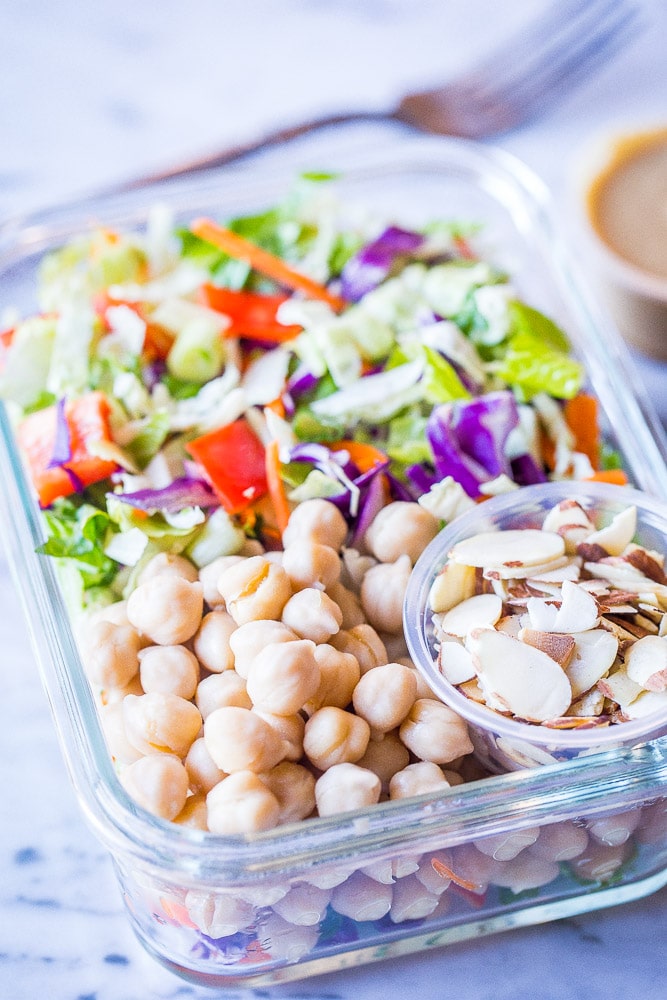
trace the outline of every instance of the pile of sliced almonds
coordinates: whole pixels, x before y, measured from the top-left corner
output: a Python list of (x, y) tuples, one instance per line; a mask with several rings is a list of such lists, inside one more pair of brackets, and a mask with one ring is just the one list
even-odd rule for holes
[(449, 551), (447, 562), (433, 583), (429, 594), (441, 673), (466, 696), (506, 716), (563, 730), (621, 723), (667, 709), (667, 577), (664, 571), (665, 555), (633, 543), (637, 520), (636, 508), (630, 505), (599, 531), (578, 501), (564, 500), (548, 512), (540, 528), (483, 532), (460, 541)]

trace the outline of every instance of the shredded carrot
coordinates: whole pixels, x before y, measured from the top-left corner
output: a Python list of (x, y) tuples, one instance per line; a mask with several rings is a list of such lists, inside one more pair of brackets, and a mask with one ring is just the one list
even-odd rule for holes
[(597, 470), (599, 466), (600, 456), (600, 438), (598, 418), (598, 400), (593, 396), (586, 393), (580, 393), (572, 399), (566, 401), (564, 408), (564, 417), (575, 438), (575, 450), (584, 454), (588, 457), (593, 468)]
[(592, 476), (586, 477), (586, 481), (602, 482), (620, 486), (627, 485), (628, 481), (627, 473), (620, 469), (599, 470)]
[(432, 858), (431, 863), (432, 867), (436, 873), (445, 878), (449, 879), (457, 885), (472, 892), (478, 892), (480, 888), (478, 884), (458, 876), (446, 865), (436, 858)]
[(294, 269), (278, 257), (207, 218), (198, 218), (191, 224), (191, 231), (198, 237), (214, 245), (232, 257), (247, 261), (251, 267), (280, 284), (289, 288), (303, 292), (308, 297), (323, 300), (337, 310), (344, 308), (345, 302), (330, 292), (325, 287)]
[(281, 536), (287, 525), (290, 514), (290, 507), (285, 493), (280, 471), (279, 442), (274, 439), (266, 445), (266, 476), (269, 493), (276, 517), (276, 522)]
[(265, 405), (265, 409), (268, 409), (281, 418), (285, 419), (285, 407), (282, 398), (278, 397)]
[(378, 464), (384, 464), (387, 460), (386, 454), (372, 445), (362, 442), (355, 441), (350, 439), (343, 439), (329, 445), (330, 450), (335, 451), (345, 451), (349, 453), (351, 460), (362, 473), (370, 470), (374, 466)]

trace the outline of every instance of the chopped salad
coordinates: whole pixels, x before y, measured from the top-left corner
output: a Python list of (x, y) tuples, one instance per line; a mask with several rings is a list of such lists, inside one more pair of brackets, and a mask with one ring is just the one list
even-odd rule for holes
[(349, 217), (337, 201), (335, 178), (303, 176), (283, 201), (260, 214), (221, 221), (203, 217), (178, 228), (165, 206), (156, 206), (142, 232), (121, 232), (100, 227), (47, 256), (40, 271), (39, 313), (13, 321), (0, 335), (0, 396), (12, 407), (18, 438), (48, 529), (43, 551), (59, 560), (72, 608), (93, 607), (127, 597), (145, 564), (158, 552), (181, 553), (201, 567), (257, 538), (265, 549), (278, 549), (290, 512), (303, 500), (322, 497), (339, 507), (349, 527), (348, 544), (357, 548), (378, 511), (391, 500), (414, 500), (445, 523), (466, 507), (492, 494), (553, 478), (625, 480), (615, 456), (600, 443), (596, 400), (586, 391), (585, 374), (557, 323), (517, 296), (510, 279), (476, 249), (477, 229), (473, 224), (438, 220), (418, 229), (394, 221)]

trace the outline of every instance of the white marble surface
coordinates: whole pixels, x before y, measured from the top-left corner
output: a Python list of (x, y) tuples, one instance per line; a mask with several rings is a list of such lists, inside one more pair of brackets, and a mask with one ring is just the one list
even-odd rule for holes
[[(465, 5), (429, 0), (161, 0), (96, 2), (26, 0), (3, 6), (4, 45), (0, 105), (0, 216), (20, 213), (199, 154), (273, 126), (340, 109), (387, 106), (406, 88), (424, 85), (462, 68), (542, 5), (529, 1), (466, 0)], [(0, 560), (0, 644), (3, 678), (0, 714), (0, 996), (5, 1000), (163, 1000), (247, 995), (196, 989), (161, 968), (137, 945), (125, 919), (109, 859), (85, 825), (69, 783), (6, 564)], [(664, 1000), (663, 943), (667, 934), (667, 889), (649, 898), (614, 909), (487, 938), (406, 959), (345, 972), (249, 995), (378, 1000), (388, 993), (405, 998), (453, 996), (461, 1000), (601, 1000), (617, 993), (629, 1000)], [(566, 215), (571, 174), (576, 155), (591, 134), (613, 124), (663, 121), (667, 104), (667, 66), (664, 59), (667, 13), (663, 0), (642, 0), (644, 31), (614, 62), (539, 121), (495, 141), (527, 161), (546, 180)], [(648, 387), (664, 411), (665, 366), (641, 363)]]

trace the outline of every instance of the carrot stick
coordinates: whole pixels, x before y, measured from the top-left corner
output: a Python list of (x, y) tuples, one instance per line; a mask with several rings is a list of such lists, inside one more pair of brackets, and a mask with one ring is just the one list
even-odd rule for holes
[(235, 233), (206, 218), (198, 218), (191, 224), (191, 231), (200, 238), (214, 245), (232, 257), (247, 261), (251, 267), (280, 284), (302, 292), (308, 297), (323, 300), (337, 310), (344, 308), (345, 302), (318, 283), (295, 270), (279, 258)]
[(388, 460), (386, 454), (372, 445), (354, 440), (343, 439), (329, 445), (330, 450), (335, 451), (347, 451), (351, 460), (362, 473), (370, 470), (374, 465), (383, 464)]
[(473, 892), (479, 891), (479, 885), (462, 877), (458, 876), (446, 865), (436, 858), (432, 858), (431, 863), (432, 867), (436, 873), (445, 878), (449, 879), (460, 887)]
[(279, 442), (274, 439), (266, 445), (266, 476), (269, 494), (275, 512), (277, 525), (282, 536), (287, 525), (290, 514), (290, 507), (285, 493), (280, 471)]
[(588, 457), (594, 469), (599, 469), (600, 439), (598, 420), (598, 404), (596, 398), (586, 393), (580, 393), (565, 403), (564, 410), (564, 417), (575, 438), (575, 450), (584, 454)]
[(593, 476), (587, 477), (585, 481), (603, 482), (618, 485), (627, 485), (628, 481), (627, 473), (620, 469), (598, 470)]

